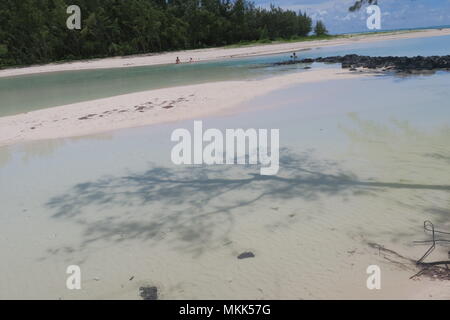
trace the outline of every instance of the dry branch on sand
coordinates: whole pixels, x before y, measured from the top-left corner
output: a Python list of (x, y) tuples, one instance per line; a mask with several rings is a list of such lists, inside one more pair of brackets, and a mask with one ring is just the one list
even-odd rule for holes
[(431, 247), (426, 252), (418, 261), (404, 256), (396, 252), (376, 243), (368, 243), (369, 247), (373, 248), (378, 250), (380, 255), (391, 263), (394, 264), (404, 270), (415, 272), (409, 279), (417, 279), (421, 277), (425, 277), (438, 280), (450, 280), (450, 260), (437, 261), (431, 262), (424, 262), (424, 261), (434, 249), (438, 243), (450, 243), (450, 240), (436, 238), (436, 234), (450, 234), (446, 232), (435, 230), (434, 225), (429, 221), (424, 221), (424, 228), (425, 232), (432, 232), (432, 240), (421, 241), (417, 241), (414, 243), (431, 243)]

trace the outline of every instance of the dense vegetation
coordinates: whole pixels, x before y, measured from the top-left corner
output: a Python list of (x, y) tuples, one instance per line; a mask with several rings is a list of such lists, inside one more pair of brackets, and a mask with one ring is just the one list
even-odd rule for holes
[[(118, 55), (123, 55), (227, 45), (246, 41), (284, 39), (307, 36), (312, 30), (312, 21), (306, 14), (283, 9), (273, 6), (269, 9), (263, 9), (246, 0), (0, 0), (0, 66), (23, 65), (65, 60)], [(81, 9), (81, 30), (69, 30), (66, 26), (66, 21), (70, 15), (66, 12), (68, 5), (77, 4)]]
[(317, 21), (314, 29), (314, 33), (318, 36), (328, 35), (328, 30), (326, 29), (325, 24), (321, 21)]

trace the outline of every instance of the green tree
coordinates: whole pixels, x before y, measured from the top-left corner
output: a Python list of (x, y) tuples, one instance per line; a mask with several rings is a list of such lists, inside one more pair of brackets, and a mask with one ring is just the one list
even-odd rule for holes
[(319, 20), (318, 22), (317, 20), (314, 30), (314, 32), (316, 36), (321, 36), (329, 34), (323, 22)]
[(70, 59), (79, 59), (164, 51), (226, 45), (241, 41), (270, 40), (308, 35), (312, 28), (312, 20), (306, 14), (273, 6), (267, 9), (258, 7), (252, 2), (247, 0), (78, 0), (75, 3), (80, 6), (82, 15), (81, 30), (68, 30), (66, 26), (67, 15), (66, 10), (68, 6), (73, 4), (73, 0), (0, 0), (0, 67), (41, 63)]
[(312, 30), (312, 19), (305, 13), (301, 14), (303, 13), (299, 12), (298, 17), (298, 35), (301, 36), (307, 36)]

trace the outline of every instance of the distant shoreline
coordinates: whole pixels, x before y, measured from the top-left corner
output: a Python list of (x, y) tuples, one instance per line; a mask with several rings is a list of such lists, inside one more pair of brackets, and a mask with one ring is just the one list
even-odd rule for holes
[[(401, 31), (411, 32), (423, 30), (436, 30), (449, 29), (450, 25), (436, 25), (438, 26), (421, 27), (413, 28), (409, 28), (389, 29), (385, 29), (381, 31), (382, 32), (403, 32)], [(362, 30), (360, 31), (348, 33), (346, 32), (342, 33), (338, 33), (335, 35), (340, 35), (361, 34), (370, 34), (375, 32), (371, 31)], [(379, 33), (381, 33), (380, 32), (376, 32)]]
[(348, 45), (354, 43), (362, 43), (391, 40), (441, 36), (450, 35), (450, 28), (444, 29), (434, 29), (404, 30), (389, 32), (348, 34), (340, 35), (336, 38), (328, 40), (318, 40), (264, 44), (245, 45), (233, 47), (225, 47), (202, 49), (189, 50), (161, 53), (150, 54), (86, 60), (30, 66), (26, 67), (10, 68), (0, 70), (0, 78), (35, 74), (68, 71), (108, 69), (158, 65), (173, 64), (178, 56), (182, 62), (188, 62), (191, 57), (194, 62), (202, 62), (276, 54), (280, 54), (285, 53), (320, 47), (331, 46)]

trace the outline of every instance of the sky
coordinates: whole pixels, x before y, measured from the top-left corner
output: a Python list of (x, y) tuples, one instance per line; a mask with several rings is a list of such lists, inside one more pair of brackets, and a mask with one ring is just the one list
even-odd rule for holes
[[(446, 25), (450, 25), (450, 0), (378, 0), (378, 4), (381, 10), (381, 26), (382, 30), (426, 27)], [(315, 20), (320, 20), (324, 21), (330, 33), (337, 33), (360, 32), (369, 31), (366, 25), (366, 21), (369, 16), (366, 12), (366, 7), (355, 13), (351, 13), (347, 10), (356, 0), (252, 0), (258, 5), (264, 7), (269, 7), (271, 2), (276, 6), (288, 9), (305, 11)]]

